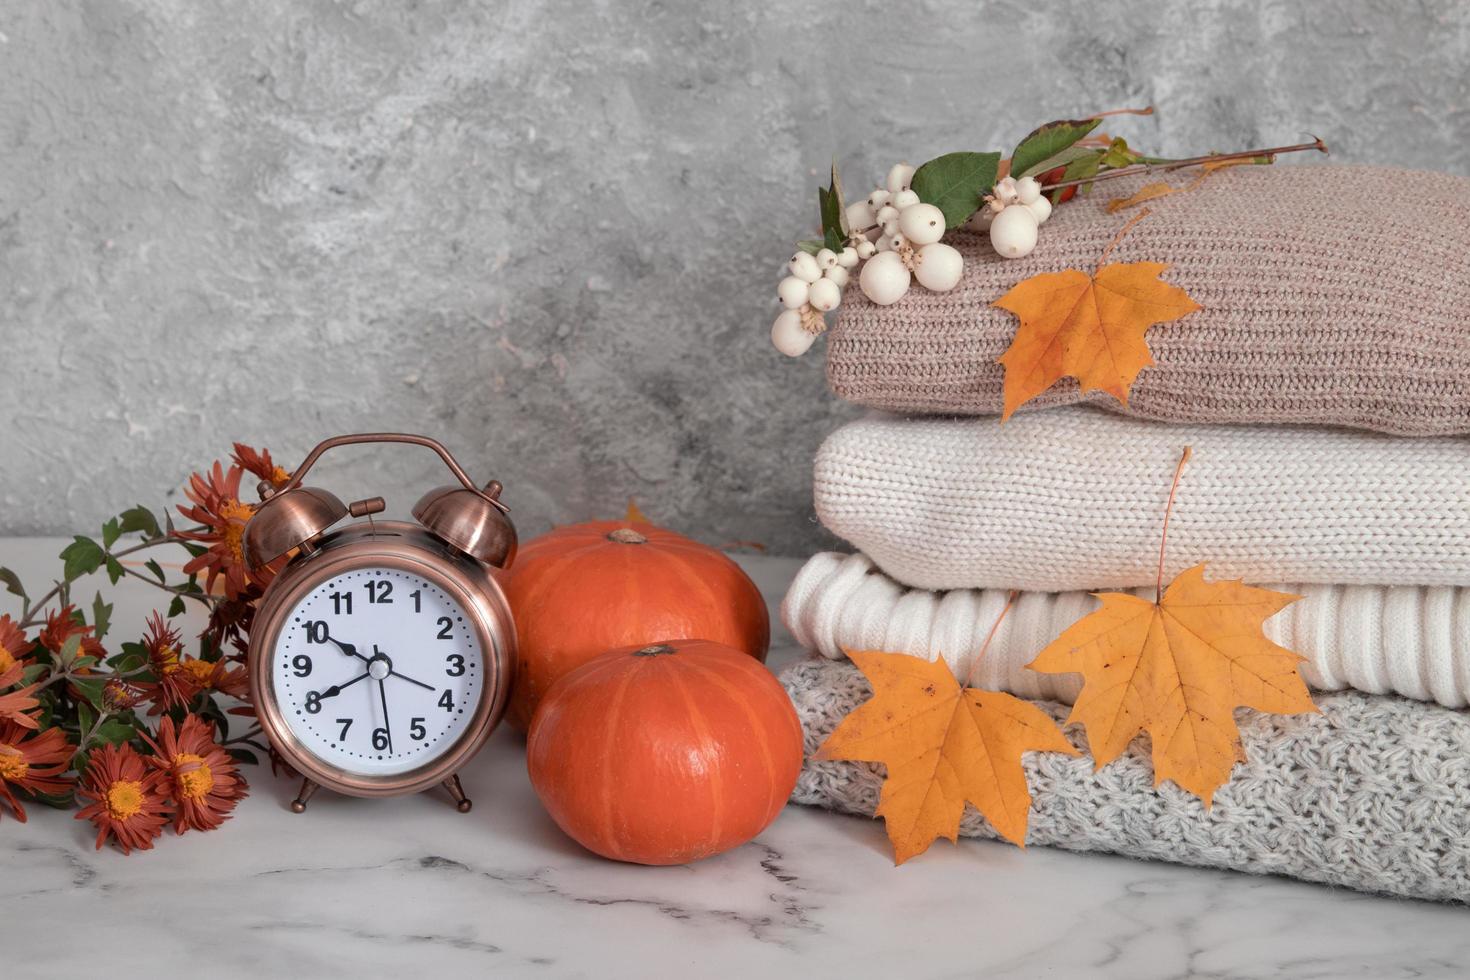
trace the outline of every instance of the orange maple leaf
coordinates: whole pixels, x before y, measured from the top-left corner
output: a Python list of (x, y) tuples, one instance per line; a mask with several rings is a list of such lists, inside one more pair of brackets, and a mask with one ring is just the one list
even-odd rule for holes
[[(1159, 588), (1154, 603), (1127, 593), (1097, 593), (1103, 606), (1071, 625), (1027, 666), (1044, 673), (1081, 673), (1085, 683), (1067, 721), (1083, 723), (1097, 769), (1116, 759), (1141, 731), (1150, 734), (1156, 785), (1169, 778), (1210, 805), (1214, 791), (1228, 780), (1235, 763), (1246, 759), (1233, 712), (1239, 706), (1282, 715), (1317, 711), (1298, 669), (1303, 657), (1265, 637), (1262, 624), (1301, 596), (1248, 586), (1237, 580), (1206, 582), (1203, 563), (1183, 571), (1162, 591), (1164, 541), (1160, 542)], [(1186, 448), (1179, 462), (1165, 514), (1164, 540), (1180, 474), (1191, 453)]]
[(883, 817), (898, 865), (927, 849), (939, 835), (955, 842), (966, 803), (973, 803), (1003, 837), (1024, 847), (1031, 799), (1020, 757), (1024, 752), (1042, 750), (1078, 754), (1049, 716), (1037, 707), (1012, 695), (962, 687), (943, 660), (930, 661), (902, 654), (862, 651), (847, 653), (872, 684), (875, 696), (850, 713), (819, 749), (816, 759), (882, 762), (888, 769), (876, 814)]
[(1083, 392), (1102, 390), (1126, 405), (1130, 386), (1140, 370), (1154, 363), (1143, 336), (1151, 325), (1175, 320), (1201, 308), (1183, 290), (1158, 279), (1168, 265), (1154, 262), (1102, 265), (1091, 275), (1076, 269), (1035, 275), (1019, 283), (993, 304), (1020, 317), (1020, 325), (1008, 350), (997, 360), (1005, 367), (1003, 420), (1010, 417), (1016, 409), (1066, 375), (1078, 378)]

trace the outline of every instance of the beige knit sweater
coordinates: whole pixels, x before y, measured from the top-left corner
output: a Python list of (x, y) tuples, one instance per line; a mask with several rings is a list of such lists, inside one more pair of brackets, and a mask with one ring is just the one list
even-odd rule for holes
[[(1279, 165), (1216, 172), (1195, 189), (1151, 202), (1152, 214), (1129, 232), (1112, 254), (1111, 262), (1158, 261), (1171, 264), (1163, 279), (1187, 291), (1204, 309), (1146, 334), (1156, 364), (1138, 375), (1127, 408), (1098, 393), (1088, 400), (1144, 418), (1172, 421), (1336, 424), (1410, 435), (1470, 433), (1470, 178), (1383, 168)], [(1030, 257), (1003, 261), (980, 236), (956, 235), (966, 268), (957, 289), (941, 295), (916, 287), (892, 307), (878, 307), (850, 289), (829, 339), (827, 370), (832, 390), (850, 401), (895, 412), (985, 415), (1001, 411), (1003, 372), (997, 361), (1016, 333), (1016, 317), (990, 305), (1023, 278), (1070, 268), (1090, 270), (1131, 213), (1107, 214), (1106, 201), (1132, 193), (1143, 181), (1127, 179), (1096, 185), (1092, 195), (1058, 207)], [(1080, 398), (1075, 381), (1065, 380), (1027, 407), (1073, 403)]]
[(988, 588), (1057, 591), (1153, 585), (1170, 481), (1184, 445), (1194, 453), (1183, 473), (1169, 531), (1168, 576), (1207, 560), (1211, 578), (1348, 585), (1470, 585), (1470, 440), (1458, 437), (1407, 439), (1337, 428), (1157, 424), (1080, 405), (999, 419), (900, 419), (879, 415), (840, 427), (819, 449), (814, 466), (814, 508), (823, 525), (864, 552), (895, 581), (925, 589)]

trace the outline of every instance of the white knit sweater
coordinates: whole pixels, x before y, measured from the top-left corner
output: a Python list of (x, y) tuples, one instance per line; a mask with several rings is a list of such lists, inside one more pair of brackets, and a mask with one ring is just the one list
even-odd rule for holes
[[(1099, 602), (1086, 592), (1040, 593), (1023, 591), (996, 631), (985, 657), (976, 665), (975, 657), (1008, 600), (1007, 591), (966, 589), (939, 593), (906, 589), (878, 571), (865, 556), (824, 553), (811, 558), (796, 576), (782, 605), (782, 621), (800, 644), (833, 659), (844, 659), (842, 649), (876, 649), (933, 659), (942, 655), (959, 678), (969, 678), (981, 688), (1008, 691), (1026, 697), (1073, 702), (1082, 684), (1079, 674), (1050, 675), (1024, 669), (1042, 648), (1078, 619), (1097, 608)], [(1304, 597), (1265, 623), (1266, 636), (1304, 656), (1303, 675), (1310, 687), (1327, 690), (1351, 688), (1370, 693), (1392, 693), (1460, 708), (1470, 700), (1470, 588), (1308, 585), (1272, 586)], [(1141, 597), (1152, 598), (1152, 586), (1135, 590)]]
[(1155, 581), (1161, 530), (1172, 476), (1183, 447), (1194, 447), (1179, 488), (1169, 534), (1167, 576), (1207, 560), (1211, 577), (1273, 582), (1385, 585), (1470, 585), (1470, 441), (1456, 437), (1409, 439), (1324, 427), (1175, 425), (1132, 419), (1084, 406), (1018, 415), (1002, 425), (997, 419), (901, 419), (881, 414), (848, 424), (826, 439), (815, 460), (814, 495), (817, 515), (828, 528), (868, 554), (879, 567), (903, 584), (929, 589), (990, 588), (1054, 591), (1142, 586)]

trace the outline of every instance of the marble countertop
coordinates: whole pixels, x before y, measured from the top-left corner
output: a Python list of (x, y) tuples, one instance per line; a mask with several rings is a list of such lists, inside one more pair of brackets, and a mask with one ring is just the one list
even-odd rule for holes
[[(369, 802), (319, 793), (305, 815), (288, 812), (296, 784), (251, 769), (251, 794), (221, 831), (161, 839), (154, 851), (132, 855), (94, 850), (90, 825), (37, 805), (28, 824), (0, 819), (0, 976), (448, 976), (457, 974), (566, 977), (764, 976), (929, 977), (1410, 977), (1463, 976), (1470, 968), (1470, 915), (1465, 908), (1383, 898), (1286, 880), (967, 840), (954, 847), (941, 840), (927, 853), (895, 869), (880, 823), (791, 805), (755, 842), (690, 867), (648, 868), (601, 861), (562, 835), (538, 805), (525, 774), (521, 736), (503, 729), (462, 775), (475, 810), (462, 816), (438, 794)], [(802, 655), (776, 620), (776, 608), (797, 560), (741, 558), (768, 598), (775, 627), (774, 668)], [(0, 539), (0, 562), (38, 580), (50, 569), (61, 539)], [(142, 584), (116, 588), (115, 630), (139, 629), (153, 594)]]

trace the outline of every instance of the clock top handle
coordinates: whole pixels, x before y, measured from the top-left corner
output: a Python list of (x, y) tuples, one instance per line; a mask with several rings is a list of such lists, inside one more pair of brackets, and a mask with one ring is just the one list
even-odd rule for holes
[(420, 446), (434, 451), (448, 467), (464, 488), (486, 499), (504, 514), (510, 510), (499, 498), (500, 485), (498, 481), (491, 481), (483, 490), (475, 484), (446, 448), (438, 441), (430, 437), (408, 433), (372, 432), (336, 436), (320, 442), (294, 471), (289, 482), (275, 492), (281, 494), (300, 486), (303, 477), (325, 452), (341, 446), (359, 444), (396, 443)]

